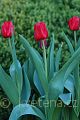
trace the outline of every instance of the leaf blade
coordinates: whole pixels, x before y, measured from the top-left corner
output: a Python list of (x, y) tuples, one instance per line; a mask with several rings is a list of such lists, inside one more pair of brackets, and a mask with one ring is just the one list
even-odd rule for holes
[(6, 73), (5, 72), (1, 66), (0, 64), (0, 84), (3, 89), (7, 95), (14, 106), (18, 104), (18, 100), (19, 98), (17, 89), (16, 85), (8, 74)]
[(49, 92), (50, 90), (49, 95), (50, 99), (52, 99), (57, 100), (60, 93), (61, 94), (63, 92), (64, 84), (67, 78), (72, 71), (73, 70), (80, 59), (80, 54), (79, 56), (80, 50), (80, 48), (78, 48), (78, 49), (68, 61), (60, 70), (60, 71), (56, 73), (56, 74), (53, 78), (49, 84)]
[(37, 107), (27, 104), (19, 104), (21, 105), (17, 105), (13, 110), (9, 118), (9, 120), (18, 120), (18, 118), (19, 118), (23, 115), (28, 115), (29, 114), (34, 115), (42, 119), (42, 120), (46, 120), (45, 116), (44, 115)]
[(64, 39), (66, 42), (70, 51), (71, 55), (73, 55), (74, 51), (74, 49), (71, 42), (70, 41), (64, 32), (61, 33), (63, 34), (61, 34)]
[(35, 67), (39, 77), (39, 81), (40, 80), (44, 90), (47, 95), (48, 91), (48, 85), (47, 80), (43, 66), (43, 64), (39, 57), (36, 53), (34, 49), (33, 49), (25, 38), (21, 35), (18, 36), (20, 36), (20, 40), (24, 47), (25, 47), (26, 53), (27, 51)]

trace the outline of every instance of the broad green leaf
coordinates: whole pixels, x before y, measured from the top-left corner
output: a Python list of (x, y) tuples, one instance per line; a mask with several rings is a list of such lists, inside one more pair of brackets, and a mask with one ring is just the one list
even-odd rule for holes
[(79, 80), (79, 61), (78, 64), (75, 66), (74, 71), (74, 76), (75, 84), (76, 92), (80, 81)]
[(35, 85), (38, 90), (38, 91), (42, 97), (43, 96), (45, 95), (43, 88), (39, 79), (36, 71), (34, 73), (34, 79), (33, 77), (34, 83)]
[(71, 102), (71, 98), (72, 94), (70, 93), (62, 93), (64, 94), (60, 94), (59, 97), (63, 102), (65, 105), (69, 105)]
[(21, 101), (23, 104), (24, 102), (27, 103), (29, 99), (31, 92), (30, 84), (25, 70), (24, 65), (23, 66), (23, 84), (21, 98), (22, 96)]
[(23, 45), (24, 46), (26, 51), (30, 57), (30, 58), (32, 62), (33, 63), (38, 75), (39, 79), (41, 82), (43, 88), (46, 94), (48, 93), (48, 85), (47, 80), (44, 69), (43, 64), (39, 57), (35, 51), (30, 45), (26, 39), (21, 35), (18, 36), (20, 36), (20, 40)]
[(79, 80), (79, 84), (77, 90), (77, 100), (79, 100), (78, 103), (78, 108), (80, 114), (80, 99), (79, 101), (80, 97), (80, 77)]
[(13, 110), (9, 118), (9, 120), (17, 120), (23, 115), (31, 115), (29, 114), (34, 115), (38, 117), (42, 120), (46, 120), (45, 116), (44, 115), (37, 107), (27, 104), (19, 104), (21, 105), (17, 105)]
[(30, 58), (29, 57), (28, 68), (27, 72), (30, 83), (31, 83), (33, 89), (34, 85), (33, 86), (34, 83), (33, 82), (34, 70), (35, 69), (33, 64)]
[(31, 88), (34, 89), (33, 77), (34, 73), (34, 67), (29, 57), (25, 62), (23, 66), (24, 66), (24, 68), (29, 80)]
[(7, 95), (14, 106), (18, 104), (20, 102), (18, 101), (19, 99), (18, 93), (16, 85), (9, 75), (6, 73), (5, 72), (1, 66), (0, 67), (0, 84), (6, 94)]
[(64, 85), (64, 86), (72, 95), (72, 103), (74, 100), (74, 78), (71, 74), (67, 79)]
[[(78, 107), (74, 108), (74, 110), (77, 116), (79, 116), (79, 112), (80, 112), (79, 108), (79, 104), (80, 102), (78, 101), (80, 98), (80, 91), (79, 93), (80, 89), (80, 85), (79, 72), (79, 63), (75, 66), (74, 70), (74, 74), (75, 86), (76, 90), (75, 91), (76, 98), (75, 98), (77, 101), (77, 106)], [(76, 47), (75, 50), (77, 50), (80, 46), (80, 38), (79, 38), (76, 46), (74, 47)]]
[(48, 56), (47, 61), (48, 67), (49, 79), (51, 79), (53, 77), (54, 73), (54, 34), (52, 34), (50, 45), (49, 53)]
[(79, 37), (76, 48), (77, 50), (80, 46), (80, 37)]
[[(10, 70), (10, 74), (13, 80), (14, 82), (15, 80), (15, 84), (17, 82), (16, 69), (14, 63), (15, 62), (13, 62), (10, 67), (9, 72)], [(22, 76), (22, 70), (20, 62), (17, 60), (17, 65), (19, 69), (20, 73), (21, 78)]]
[(61, 35), (62, 35), (62, 36), (66, 42), (70, 51), (71, 55), (73, 55), (74, 51), (74, 49), (71, 42), (70, 41), (67, 36), (63, 31)]
[(17, 70), (15, 65), (14, 61), (10, 67), (10, 74), (13, 80), (16, 84), (17, 85), (18, 93), (22, 94), (21, 93), (22, 87), (23, 78), (22, 73), (22, 69), (19, 61), (17, 59), (17, 68), (18, 68)]
[[(75, 95), (75, 99), (73, 104), (73, 108), (76, 115), (78, 118), (80, 111), (80, 77), (78, 80), (78, 84), (76, 90), (74, 91), (76, 91)], [(76, 84), (76, 83), (75, 82), (75, 84)]]
[[(69, 105), (71, 101), (71, 96), (74, 103), (74, 79), (72, 75), (70, 75), (66, 81), (64, 85), (65, 88), (70, 92), (72, 93), (63, 94), (63, 93), (58, 96), (61, 98), (60, 102), (62, 100), (64, 104)], [(55, 106), (56, 100), (52, 100), (52, 103), (55, 103), (53, 104), (55, 105), (52, 104), (53, 106), (52, 105), (49, 111), (49, 115), (50, 113), (53, 114), (52, 110), (53, 112), (55, 109), (54, 110)], [(61, 103), (60, 104), (61, 106)], [(51, 117), (52, 117), (52, 116), (51, 115)]]
[(39, 57), (41, 60), (42, 62), (43, 60), (43, 59), (38, 51), (34, 48), (32, 49), (34, 49), (36, 53)]
[(49, 85), (49, 98), (55, 100), (57, 100), (59, 95), (62, 93), (63, 93), (64, 85), (65, 82), (72, 71), (73, 70), (80, 59), (80, 48), (78, 48), (78, 49), (68, 61), (56, 74), (50, 82)]
[[(18, 60), (17, 59), (15, 47), (14, 39), (14, 35), (13, 35), (11, 40), (12, 42), (12, 53), (13, 63), (11, 67), (11, 71), (13, 69), (13, 66), (15, 70), (14, 71), (15, 80), (17, 85), (19, 96), (20, 97), (21, 96), (22, 86), (23, 82), (22, 69), (20, 64)], [(11, 72), (11, 73), (12, 73), (13, 72)], [(13, 75), (12, 74), (12, 76), (13, 76)], [(13, 78), (14, 80), (14, 77)]]
[(16, 83), (16, 81), (15, 76), (16, 78), (15, 73), (15, 67), (13, 63), (12, 63), (9, 70), (10, 74), (10, 76), (11, 76), (13, 81)]
[(59, 51), (58, 49), (55, 60), (55, 65), (56, 73), (59, 69), (59, 67), (61, 58), (62, 46), (62, 45), (59, 47)]

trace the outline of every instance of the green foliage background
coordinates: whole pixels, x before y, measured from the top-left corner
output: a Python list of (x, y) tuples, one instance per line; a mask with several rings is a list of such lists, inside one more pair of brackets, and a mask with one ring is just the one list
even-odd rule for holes
[[(16, 43), (15, 41), (17, 51), (17, 55), (20, 61), (23, 63), (26, 57), (24, 50), (20, 44), (19, 42), (18, 35), (19, 34), (23, 34), (29, 41), (32, 46), (39, 50), (38, 46), (35, 42), (34, 37), (34, 32), (33, 27), (35, 23), (39, 21), (43, 21), (46, 22), (49, 32), (49, 39), (50, 37), (52, 32), (54, 32), (55, 36), (55, 41), (56, 45), (55, 48), (57, 49), (59, 44), (58, 43), (64, 42), (63, 49), (63, 58), (62, 62), (65, 62), (69, 56), (69, 54), (67, 50), (67, 46), (66, 46), (64, 41), (61, 37), (60, 33), (63, 31), (68, 34), (72, 41), (73, 43), (73, 33), (68, 28), (68, 24), (67, 26), (68, 19), (74, 15), (80, 16), (80, 0), (44, 0), (0, 0), (0, 29), (2, 24), (5, 20), (12, 20), (14, 24), (15, 28), (15, 35)], [(3, 39), (0, 35), (0, 63), (6, 71), (7, 71), (11, 63), (11, 59), (12, 60), (8, 44), (8, 39)], [(2, 119), (6, 120), (6, 119), (2, 117), (5, 115), (2, 115), (0, 119)], [(0, 113), (2, 111), (1, 107), (0, 109)], [(3, 92), (0, 92), (0, 96), (2, 93)], [(79, 36), (79, 31), (78, 34)]]

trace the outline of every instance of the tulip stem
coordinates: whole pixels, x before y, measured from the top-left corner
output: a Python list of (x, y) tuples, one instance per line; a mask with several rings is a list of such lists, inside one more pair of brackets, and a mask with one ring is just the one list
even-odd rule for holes
[(12, 47), (10, 38), (9, 37), (9, 43), (10, 51), (12, 54)]
[(13, 50), (11, 42), (11, 39), (9, 37), (9, 44), (10, 50), (12, 57), (13, 61), (15, 61), (14, 54), (13, 55)]
[(76, 31), (74, 31), (74, 35), (75, 45), (75, 49), (76, 51), (77, 42), (76, 35)]
[[(47, 79), (47, 64), (46, 51), (44, 41), (43, 39), (42, 41), (43, 53), (44, 64), (46, 77)], [(46, 107), (45, 106), (45, 110), (46, 120), (48, 116), (48, 112)], [(48, 95), (46, 95), (46, 100), (48, 100)]]
[(42, 40), (43, 48), (43, 55), (45, 67), (46, 79), (47, 77), (47, 62), (46, 55), (46, 51), (44, 43), (44, 40)]
[(9, 37), (9, 43), (10, 51), (12, 55), (12, 59), (13, 57), (12, 50), (11, 39)]

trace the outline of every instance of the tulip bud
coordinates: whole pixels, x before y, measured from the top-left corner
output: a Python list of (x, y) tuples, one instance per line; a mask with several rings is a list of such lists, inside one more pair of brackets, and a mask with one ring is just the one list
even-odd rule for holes
[(48, 36), (48, 31), (46, 27), (46, 24), (43, 22), (39, 22), (35, 24), (34, 27), (34, 37), (36, 41), (38, 41), (45, 40)]
[(73, 16), (73, 17), (69, 19), (68, 23), (70, 30), (75, 31), (79, 30), (80, 25), (80, 21), (79, 17), (75, 16)]
[(14, 27), (12, 22), (10, 21), (5, 21), (2, 25), (1, 29), (1, 33), (4, 38), (7, 38), (11, 37), (14, 31)]

